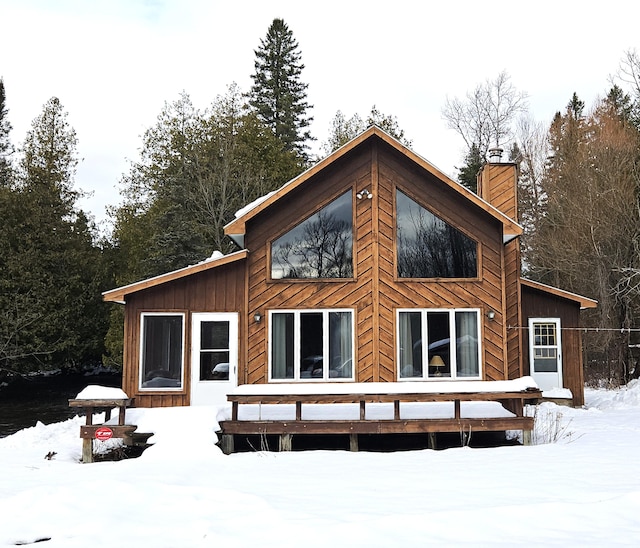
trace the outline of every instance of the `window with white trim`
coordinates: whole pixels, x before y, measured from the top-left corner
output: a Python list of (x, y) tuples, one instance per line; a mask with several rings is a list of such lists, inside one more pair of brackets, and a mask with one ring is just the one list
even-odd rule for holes
[(289, 310), (269, 312), (269, 378), (274, 381), (317, 381), (354, 380), (354, 370), (353, 311), (337, 309), (326, 310)]
[(481, 379), (480, 362), (480, 311), (476, 309), (404, 309), (397, 312), (398, 356), (398, 378), (415, 380), (434, 379)]
[(184, 313), (142, 313), (141, 318), (140, 380), (140, 389), (171, 390), (182, 389), (183, 385), (184, 357)]

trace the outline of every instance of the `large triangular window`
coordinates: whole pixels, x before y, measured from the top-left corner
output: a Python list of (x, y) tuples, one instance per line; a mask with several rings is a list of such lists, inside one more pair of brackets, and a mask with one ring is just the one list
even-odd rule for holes
[(271, 279), (298, 278), (353, 278), (353, 225), (352, 192), (348, 191), (271, 243)]
[(396, 219), (397, 271), (399, 278), (476, 278), (478, 273), (477, 260), (477, 243), (457, 229), (426, 209), (397, 189), (396, 194)]

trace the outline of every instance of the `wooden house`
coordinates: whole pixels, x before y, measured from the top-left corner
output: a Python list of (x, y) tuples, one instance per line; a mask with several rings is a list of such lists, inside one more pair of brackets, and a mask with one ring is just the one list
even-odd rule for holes
[(284, 186), (242, 210), (224, 230), (240, 250), (225, 256), (214, 256), (198, 264), (106, 292), (104, 299), (125, 304), (123, 390), (140, 406), (174, 406), (222, 403), (237, 385), (305, 385), (305, 391), (327, 392), (327, 386), (339, 387), (340, 393), (349, 393), (349, 383), (388, 383), (430, 387), (459, 382), (506, 381), (530, 375), (544, 391), (556, 387), (569, 388), (576, 406), (584, 403), (579, 310), (597, 305), (593, 300), (520, 278), (519, 238), (523, 231), (517, 222), (517, 169), (513, 163), (488, 163), (480, 174), (477, 196), (381, 130), (374, 126)]

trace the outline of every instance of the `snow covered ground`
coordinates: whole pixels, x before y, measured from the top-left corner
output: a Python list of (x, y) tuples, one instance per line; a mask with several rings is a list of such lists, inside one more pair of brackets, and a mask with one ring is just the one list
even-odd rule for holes
[[(46, 548), (154, 547), (189, 548), (193, 547), (396, 546), (450, 545), (603, 546), (640, 544), (640, 383), (636, 382), (618, 391), (587, 391), (587, 408), (578, 410), (546, 404), (537, 409), (539, 441), (559, 436), (557, 443), (485, 449), (462, 448), (389, 453), (322, 451), (279, 453), (247, 453), (224, 456), (216, 446), (217, 408), (135, 409), (128, 411), (127, 422), (139, 424), (139, 431), (154, 431), (153, 444), (139, 459), (79, 465), (81, 450), (79, 430), (83, 417), (45, 426), (40, 424), (0, 440), (0, 547), (37, 543)], [(57, 452), (50, 461), (44, 457), (50, 452)]]

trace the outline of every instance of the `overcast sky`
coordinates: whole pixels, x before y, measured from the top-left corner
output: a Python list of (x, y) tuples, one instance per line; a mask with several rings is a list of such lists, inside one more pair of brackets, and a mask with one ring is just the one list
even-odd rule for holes
[(165, 102), (173, 102), (184, 89), (198, 108), (205, 108), (234, 81), (245, 91), (251, 86), (255, 50), (275, 17), (283, 18), (299, 43), (313, 116), (312, 135), (317, 138), (316, 151), (328, 135), (330, 123), (338, 109), (348, 116), (358, 113), (365, 118), (374, 103), (382, 113), (394, 115), (416, 152), (453, 177), (463, 155), (463, 141), (443, 121), (441, 111), (448, 97), (462, 97), (480, 83), (507, 70), (513, 85), (529, 94), (530, 113), (538, 120), (548, 123), (556, 111), (563, 109), (575, 91), (589, 106), (608, 89), (625, 50), (640, 48), (638, 29), (640, 2), (633, 0), (613, 2), (542, 0), (527, 2), (513, 0), (432, 2), (396, 0), (392, 1), (146, 0), (0, 0), (0, 76), (4, 81), (14, 144), (20, 144), (49, 97), (58, 96), (78, 137), (80, 162), (75, 187), (94, 194), (79, 205), (99, 221), (105, 218), (104, 206), (121, 202), (116, 182), (137, 157), (143, 131), (153, 125)]

